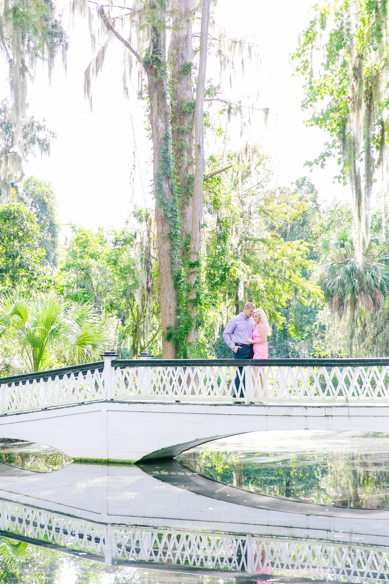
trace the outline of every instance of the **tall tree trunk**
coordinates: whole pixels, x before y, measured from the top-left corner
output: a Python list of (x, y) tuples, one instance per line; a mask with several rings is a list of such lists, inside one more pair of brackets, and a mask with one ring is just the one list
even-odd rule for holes
[(349, 347), (349, 357), (351, 358), (353, 357), (354, 347), (354, 342), (356, 323), (355, 324), (356, 314), (356, 299), (351, 299), (350, 304), (350, 326)]
[(203, 190), (205, 161), (204, 156), (204, 99), (206, 76), (207, 53), (208, 45), (208, 34), (210, 15), (210, 0), (203, 0), (202, 9), (201, 35), (200, 42), (200, 57), (198, 79), (196, 93), (195, 124), (195, 172), (193, 202), (190, 254), (191, 269), (189, 275), (189, 285), (190, 289), (189, 296), (190, 304), (189, 308), (193, 321), (192, 328), (188, 335), (187, 342), (194, 342), (196, 337), (196, 324), (197, 306), (196, 302), (197, 292), (199, 251), (200, 251), (201, 224), (203, 208)]
[(150, 103), (150, 120), (152, 133), (153, 153), (153, 171), (156, 211), (160, 288), (160, 302), (162, 329), (163, 333), (162, 343), (163, 357), (167, 359), (175, 358), (176, 354), (175, 344), (166, 340), (166, 333), (169, 328), (176, 329), (177, 299), (177, 292), (174, 285), (174, 273), (178, 270), (176, 244), (177, 234), (176, 234), (178, 219), (176, 206), (177, 204), (173, 186), (172, 173), (171, 143), (166, 62), (166, 12), (162, 0), (155, 0), (149, 3), (152, 13), (152, 27), (150, 51), (144, 63), (148, 79), (148, 87)]
[(172, 0), (171, 7), (174, 15), (171, 40), (169, 48), (169, 62), (171, 69), (171, 84), (172, 90), (171, 113), (172, 146), (175, 159), (175, 169), (181, 193), (180, 214), (182, 251), (184, 258), (188, 251), (188, 239), (191, 234), (192, 224), (193, 184), (194, 177), (193, 144), (193, 132), (194, 102), (192, 82), (192, 65), (194, 53), (192, 43), (192, 26), (195, 10), (195, 0)]

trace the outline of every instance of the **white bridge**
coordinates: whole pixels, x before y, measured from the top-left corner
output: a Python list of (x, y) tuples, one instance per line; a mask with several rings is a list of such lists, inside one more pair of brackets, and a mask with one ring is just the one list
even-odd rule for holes
[(20, 439), (45, 444), (56, 448), (77, 459), (136, 461), (146, 458), (171, 457), (194, 445), (216, 438), (254, 431), (277, 430), (353, 430), (387, 432), (389, 416), (389, 359), (271, 359), (264, 361), (208, 360), (141, 361), (116, 359), (114, 354), (104, 354), (104, 361), (85, 365), (0, 379), (0, 437)]

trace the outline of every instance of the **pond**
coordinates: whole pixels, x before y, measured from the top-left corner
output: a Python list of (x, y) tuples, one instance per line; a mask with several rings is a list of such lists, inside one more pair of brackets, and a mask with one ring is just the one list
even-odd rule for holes
[(212, 442), (185, 452), (179, 459), (188, 468), (208, 478), (264, 495), (336, 507), (372, 509), (388, 509), (389, 501), (389, 434), (375, 433), (315, 431), (280, 432), (259, 432), (246, 434)]
[(217, 584), (300, 584), (318, 582), (351, 582), (369, 584), (389, 581), (388, 436), (381, 434), (330, 432), (257, 432), (215, 441), (185, 452), (178, 460), (163, 460), (141, 465), (108, 465), (75, 463), (61, 453), (43, 445), (4, 439), (0, 443), (0, 582), (28, 584), (122, 584), (126, 583)]

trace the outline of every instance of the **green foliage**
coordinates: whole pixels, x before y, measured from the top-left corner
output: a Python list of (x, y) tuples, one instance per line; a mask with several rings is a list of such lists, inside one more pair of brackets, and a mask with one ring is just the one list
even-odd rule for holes
[(159, 353), (160, 331), (158, 320), (157, 288), (158, 276), (157, 264), (154, 259), (154, 244), (151, 232), (150, 213), (137, 207), (134, 213), (134, 221), (131, 227), (106, 232), (102, 229), (95, 231), (81, 227), (73, 227), (73, 235), (65, 247), (56, 278), (60, 289), (66, 298), (76, 301), (88, 301), (93, 303), (97, 311), (119, 319), (119, 351), (123, 357), (131, 357), (147, 349)]
[(44, 249), (46, 253), (46, 259), (52, 268), (57, 265), (57, 251), (59, 226), (56, 215), (57, 201), (52, 187), (49, 182), (40, 180), (34, 177), (30, 177), (23, 182), (23, 189), (20, 194), (20, 198), (30, 209), (34, 214), (40, 227), (41, 236), (40, 241), (40, 247)]
[(101, 354), (107, 346), (107, 334), (105, 324), (98, 316), (90, 303), (82, 303), (71, 302), (52, 292), (48, 294), (37, 296), (27, 300), (15, 294), (3, 295), (0, 306), (0, 314), (1, 336), (14, 345), (15, 351), (21, 358), (29, 371), (37, 371), (70, 364), (82, 363), (99, 359)]
[(377, 247), (373, 241), (365, 252), (362, 263), (356, 261), (353, 243), (347, 231), (341, 231), (337, 233), (337, 238), (329, 245), (329, 261), (322, 265), (318, 273), (318, 279), (331, 310), (341, 318), (347, 309), (350, 314), (349, 350), (349, 357), (353, 356), (357, 314), (360, 305), (367, 312), (379, 313), (389, 292), (389, 273), (388, 258), (377, 256)]
[(40, 246), (41, 233), (34, 214), (22, 203), (13, 203), (0, 206), (0, 290), (8, 290), (17, 287), (27, 290), (34, 286), (35, 290), (46, 290), (49, 282), (47, 269), (42, 265), (45, 258), (45, 251)]
[[(51, 141), (57, 137), (54, 133), (46, 128), (45, 120), (39, 120), (31, 116), (22, 121), (21, 138), (21, 153), (22, 159), (25, 163), (31, 155), (35, 155), (37, 151), (42, 154), (50, 154)], [(3, 100), (0, 105), (0, 170), (3, 163), (7, 167), (7, 158), (13, 156), (14, 152), (14, 142), (16, 127), (16, 122), (12, 119), (10, 109), (7, 100)], [(3, 190), (9, 190), (8, 180), (11, 178), (5, 173), (2, 177), (0, 172), (0, 198)], [(20, 169), (20, 176), (11, 177), (12, 180), (19, 181), (22, 176)], [(11, 187), (15, 185), (11, 181)]]
[(306, 96), (301, 106), (311, 113), (306, 124), (324, 129), (332, 140), (325, 144), (325, 150), (312, 162), (324, 167), (328, 158), (335, 157), (342, 170), (337, 179), (350, 182), (353, 199), (354, 225), (354, 243), (357, 262), (361, 262), (363, 250), (369, 245), (370, 233), (370, 202), (376, 171), (386, 155), (388, 135), (386, 129), (389, 119), (388, 73), (389, 39), (387, 32), (387, 0), (337, 0), (331, 3), (322, 1), (315, 5), (315, 16), (307, 28), (300, 36), (297, 50), (293, 56), (296, 72), (305, 78), (304, 92)]
[(63, 556), (48, 549), (42, 548), (13, 539), (2, 537), (0, 539), (0, 584), (14, 584), (22, 582), (25, 584), (55, 584), (58, 580), (63, 562)]
[[(205, 214), (203, 232), (206, 243), (205, 262), (203, 272), (203, 294), (199, 317), (200, 328), (204, 327), (208, 341), (208, 351), (214, 351), (220, 357), (231, 356), (222, 341), (218, 340), (221, 329), (229, 318), (241, 311), (245, 302), (251, 301), (265, 310), (273, 326), (274, 335), (270, 342), (271, 351), (278, 356), (288, 356), (280, 342), (279, 335), (287, 325), (290, 343), (295, 346), (304, 342), (304, 350), (309, 352), (311, 347), (312, 324), (322, 303), (320, 290), (310, 279), (314, 264), (318, 209), (315, 190), (306, 178), (300, 180), (295, 189), (270, 189), (271, 172), (267, 158), (263, 154), (259, 155), (256, 167), (241, 163), (235, 155), (230, 154), (227, 160), (234, 165), (232, 170), (216, 175), (206, 182)], [(215, 158), (209, 161), (210, 170), (222, 166), (221, 161)]]
[(67, 48), (67, 39), (64, 31), (59, 21), (55, 16), (54, 9), (54, 3), (49, 0), (34, 0), (32, 3), (25, 0), (14, 0), (5, 16), (11, 19), (14, 27), (22, 31), (25, 45), (31, 51), (42, 57), (43, 57), (46, 50), (51, 58), (59, 47)]

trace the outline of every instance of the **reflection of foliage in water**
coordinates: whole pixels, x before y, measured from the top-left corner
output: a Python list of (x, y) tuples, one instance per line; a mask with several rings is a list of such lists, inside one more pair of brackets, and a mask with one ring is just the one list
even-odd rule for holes
[(13, 540), (9, 538), (0, 537), (0, 584), (56, 584), (63, 581), (64, 570), (70, 584), (101, 584), (109, 582), (111, 584), (160, 584), (164, 583), (191, 584), (236, 584), (235, 578), (223, 577), (211, 575), (202, 576), (198, 574), (192, 575), (188, 573), (184, 575), (173, 572), (164, 572), (161, 565), (161, 571), (152, 571), (145, 569), (136, 569), (123, 566), (115, 566), (115, 573), (109, 577), (106, 573), (104, 563), (74, 556), (69, 556), (65, 553)]
[(389, 508), (389, 474), (387, 453), (381, 452), (376, 453), (370, 452), (359, 453), (357, 448), (356, 452), (302, 453), (266, 453), (256, 452), (244, 453), (233, 451), (194, 451), (182, 454), (179, 460), (191, 470), (211, 479), (265, 495), (276, 497), (284, 497), (317, 504), (356, 508), (385, 509)]
[(30, 584), (44, 583), (47, 584), (55, 584), (62, 563), (60, 557), (56, 555), (50, 550), (38, 547), (4, 537), (0, 537), (0, 584), (13, 584), (17, 583)]
[[(308, 492), (319, 487), (320, 480), (325, 472), (319, 463), (306, 466), (300, 466), (296, 457), (291, 456), (287, 461), (274, 454), (253, 453), (247, 454), (227, 451), (221, 452), (204, 451), (206, 452), (192, 452), (183, 454), (179, 460), (190, 469), (208, 478), (270, 496), (283, 497), (287, 496), (304, 500)], [(258, 458), (260, 458), (260, 464), (258, 464)]]
[(32, 471), (41, 472), (48, 472), (58, 470), (71, 463), (72, 459), (66, 455), (60, 452), (47, 453), (17, 452), (0, 452), (0, 462), (9, 465)]

